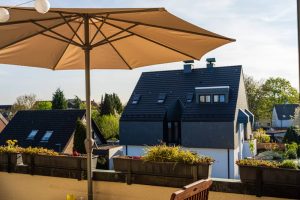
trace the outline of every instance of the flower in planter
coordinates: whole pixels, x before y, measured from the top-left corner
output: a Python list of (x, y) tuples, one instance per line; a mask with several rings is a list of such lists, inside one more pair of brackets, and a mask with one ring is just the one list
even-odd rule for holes
[(181, 147), (175, 146), (158, 145), (156, 146), (148, 147), (146, 150), (146, 155), (141, 158), (146, 161), (165, 162), (175, 162), (189, 164), (210, 164), (215, 161), (214, 160), (213, 158), (199, 155), (190, 151), (182, 149)]
[(39, 147), (27, 147), (29, 148), (25, 148), (22, 153), (26, 154), (35, 155), (44, 155), (55, 156), (59, 156), (59, 153), (55, 152), (54, 150), (50, 150), (45, 148)]
[(18, 146), (17, 143), (19, 141), (15, 140), (7, 140), (6, 143), (8, 145), (4, 146), (0, 146), (0, 153), (22, 153), (24, 149)]

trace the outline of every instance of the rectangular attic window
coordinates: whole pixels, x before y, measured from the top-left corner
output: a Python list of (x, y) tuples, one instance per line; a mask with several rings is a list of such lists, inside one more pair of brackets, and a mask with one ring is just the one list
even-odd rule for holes
[(47, 143), (52, 135), (53, 133), (53, 131), (46, 131), (46, 132), (43, 137), (42, 136), (41, 142), (43, 142)]
[(186, 96), (186, 101), (187, 103), (191, 103), (193, 100), (193, 95), (194, 97), (193, 93), (188, 93)]
[(26, 139), (27, 140), (34, 140), (34, 138), (38, 132), (38, 130), (32, 130)]
[(160, 93), (158, 97), (157, 103), (164, 103), (167, 96), (166, 93)]
[(134, 105), (139, 103), (141, 96), (140, 94), (135, 94), (133, 97), (132, 104), (134, 104)]

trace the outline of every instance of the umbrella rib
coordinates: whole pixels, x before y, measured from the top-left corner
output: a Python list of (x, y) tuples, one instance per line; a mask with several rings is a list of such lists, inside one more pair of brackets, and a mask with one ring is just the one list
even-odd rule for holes
[[(64, 17), (62, 13), (59, 13), (60, 15), (66, 23), (71, 30), (72, 30), (75, 35), (80, 41), (83, 46), (84, 44), (84, 43), (77, 33), (69, 23), (66, 19), (65, 16)], [(74, 37), (73, 38), (74, 40)]]
[(112, 18), (108, 17), (107, 19), (116, 21), (130, 23), (134, 23), (140, 25), (152, 27), (157, 28), (165, 29), (175, 31), (183, 32), (191, 34), (200, 35), (214, 38), (228, 40), (232, 42), (236, 40), (234, 39), (233, 39), (221, 36), (207, 34), (203, 33), (199, 33), (191, 31), (185, 30), (174, 28), (168, 27), (157, 25), (149, 24), (141, 22), (137, 22), (129, 20), (120, 19)]
[(92, 45), (92, 47), (96, 47), (100, 45), (105, 41), (109, 41), (109, 39), (110, 39), (118, 35), (119, 35), (124, 32), (128, 32), (126, 31), (129, 30), (137, 26), (137, 24), (135, 24), (127, 28), (125, 28), (125, 29), (118, 32), (100, 41)]
[[(43, 30), (41, 31), (40, 31), (34, 34), (28, 36), (24, 38), (19, 39), (8, 44), (2, 47), (0, 47), (0, 51), (1, 50), (15, 44), (23, 41), (32, 37), (34, 37), (47, 31), (48, 30)], [(56, 28), (58, 27), (65, 24), (64, 21), (63, 23), (57, 24), (51, 27), (48, 28), (50, 29)], [(69, 21), (73, 21), (79, 18), (78, 16), (77, 18), (71, 19), (69, 19)]]
[(53, 36), (49, 35), (45, 33), (42, 33), (40, 34), (50, 38), (60, 41), (65, 43), (69, 43), (67, 44), (71, 43), (75, 46), (81, 47), (82, 49), (82, 45), (77, 45), (76, 43), (72, 43), (72, 41), (71, 40), (67, 40), (63, 39)]
[(101, 46), (106, 44), (110, 42), (110, 43), (120, 40), (133, 36), (135, 34), (130, 33), (129, 35), (123, 36), (112, 40), (106, 41), (102, 41), (104, 42), (96, 46), (92, 46), (93, 48)]
[[(99, 28), (97, 26), (97, 30), (92, 39), (90, 42), (91, 45), (99, 32), (100, 29), (101, 31), (102, 26), (103, 26), (106, 19), (109, 15), (107, 14), (105, 18), (103, 20)], [(93, 22), (92, 19), (91, 21)]]
[(112, 43), (111, 45), (111, 41), (110, 43), (109, 40), (107, 40), (107, 38), (103, 32), (98, 28), (96, 24), (92, 21), (92, 22), (94, 25), (95, 26), (96, 26), (101, 34), (107, 41), (109, 44), (114, 50), (123, 61), (127, 66), (129, 69), (133, 69), (132, 68), (121, 54), (115, 47)]
[[(64, 50), (60, 57), (57, 61), (57, 62), (52, 69), (53, 70), (55, 70), (58, 64), (62, 58), (69, 47), (71, 43), (69, 42), (65, 49)], [(83, 21), (83, 19), (80, 23), (80, 24), (77, 29), (76, 32), (79, 30), (82, 25)], [(75, 35), (75, 33), (72, 38), (72, 41), (74, 39)]]
[(63, 35), (52, 30), (36, 22), (31, 22), (34, 24), (46, 30), (47, 31), (48, 31), (66, 40), (71, 42), (73, 44), (77, 46), (83, 47), (82, 46), (82, 45), (78, 43), (71, 40)]
[[(24, 20), (9, 22), (0, 23), (0, 27), (3, 26), (12, 25), (26, 23), (31, 23), (33, 21), (37, 22), (48, 21), (52, 20), (61, 19), (61, 17), (53, 17), (53, 18), (37, 19), (32, 19)], [(77, 15), (72, 15), (68, 16), (64, 16), (67, 18), (77, 17), (75, 16)]]
[[(178, 50), (174, 48), (159, 42), (151, 39), (147, 37), (141, 35), (130, 31), (128, 29), (127, 32), (131, 33), (141, 38), (156, 44), (164, 47), (171, 50), (186, 56), (191, 58), (195, 60), (197, 60), (199, 59), (193, 56)], [(123, 28), (118, 26), (110, 23), (106, 21), (105, 23), (106, 23), (110, 25), (120, 29), (125, 29)]]
[[(142, 9), (130, 10), (123, 10), (107, 12), (93, 13), (75, 12), (62, 11), (56, 10), (51, 10), (51, 9), (47, 12), (51, 13), (55, 13), (72, 14), (81, 15), (86, 14), (90, 15), (92, 17), (94, 15), (114, 14), (123, 14), (130, 13), (147, 12), (163, 11), (166, 9), (162, 8), (150, 8), (146, 9), (144, 8), (140, 8)], [(14, 8), (10, 8), (16, 10), (33, 11), (35, 12), (35, 9), (24, 8), (20, 7), (16, 7)], [(5, 8), (7, 8), (6, 6)]]

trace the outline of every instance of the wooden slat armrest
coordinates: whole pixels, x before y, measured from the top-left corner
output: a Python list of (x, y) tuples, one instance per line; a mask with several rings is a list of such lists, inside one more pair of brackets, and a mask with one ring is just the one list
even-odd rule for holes
[(212, 180), (208, 179), (204, 180), (201, 180), (188, 185), (183, 187), (184, 188), (180, 190), (173, 193), (171, 197), (171, 200), (187, 200), (191, 199), (196, 200), (206, 200), (208, 199), (208, 195), (209, 189), (210, 188), (212, 184)]

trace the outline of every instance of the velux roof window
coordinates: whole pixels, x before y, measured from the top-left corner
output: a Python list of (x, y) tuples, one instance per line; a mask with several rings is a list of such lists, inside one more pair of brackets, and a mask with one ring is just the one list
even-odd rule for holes
[(193, 100), (193, 95), (194, 97), (193, 93), (188, 93), (186, 96), (186, 101), (187, 103), (191, 103)]
[(53, 131), (46, 131), (46, 132), (43, 137), (42, 136), (41, 142), (43, 142), (47, 143), (52, 135), (53, 133)]
[(164, 103), (167, 96), (166, 93), (160, 93), (158, 97), (157, 103), (161, 103), (160, 104)]
[(140, 100), (141, 96), (140, 94), (134, 94), (132, 102), (132, 104), (138, 104)]
[(34, 138), (38, 132), (38, 130), (32, 130), (27, 137), (26, 140), (34, 140)]

